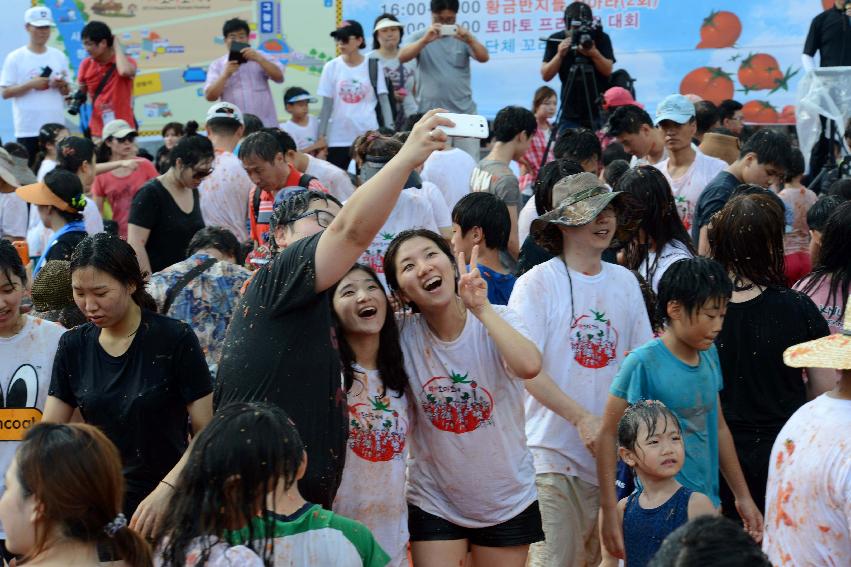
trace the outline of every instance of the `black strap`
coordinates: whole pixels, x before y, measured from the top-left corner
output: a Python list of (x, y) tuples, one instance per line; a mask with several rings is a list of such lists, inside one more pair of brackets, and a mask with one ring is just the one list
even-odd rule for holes
[(115, 70), (117, 66), (112, 65), (105, 74), (96, 88), (92, 96), (91, 103), (93, 108), (97, 98), (101, 94), (110, 78)]
[[(252, 207), (254, 214), (255, 223), (259, 217), (259, 211), (261, 200), (261, 191), (255, 186), (252, 198)], [(307, 189), (309, 189), (311, 181), (318, 179), (311, 175), (305, 173), (299, 178), (298, 186)]]
[(379, 98), (378, 87), (378, 68), (379, 60), (375, 58), (369, 58), (368, 65), (370, 81), (376, 97), (376, 104), (375, 108), (376, 116), (379, 127), (385, 127), (384, 120)]
[(172, 287), (167, 290), (164, 302), (160, 312), (165, 316), (168, 312), (176, 296), (193, 280), (212, 266), (218, 261), (216, 258), (208, 258), (184, 274)]

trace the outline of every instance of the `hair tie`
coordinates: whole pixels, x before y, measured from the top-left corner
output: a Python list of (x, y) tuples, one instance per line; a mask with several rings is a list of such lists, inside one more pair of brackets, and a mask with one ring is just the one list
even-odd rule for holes
[(127, 521), (125, 516), (123, 513), (119, 513), (116, 517), (103, 528), (108, 537), (113, 538), (118, 531), (127, 526)]
[(61, 150), (62, 151), (62, 155), (66, 157), (69, 156), (74, 155), (76, 152), (74, 148), (69, 145), (64, 145)]
[(373, 132), (368, 133), (366, 137), (366, 142), (371, 142), (381, 136), (380, 135), (379, 133), (373, 131)]
[(79, 211), (83, 211), (87, 202), (86, 197), (82, 195), (76, 195), (72, 198), (70, 202), (71, 206)]

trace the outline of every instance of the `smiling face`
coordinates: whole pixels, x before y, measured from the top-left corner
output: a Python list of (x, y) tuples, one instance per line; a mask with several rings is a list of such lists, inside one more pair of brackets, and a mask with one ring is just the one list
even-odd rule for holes
[(678, 424), (674, 422), (667, 415), (662, 415), (657, 418), (654, 430), (650, 436), (646, 423), (639, 423), (634, 450), (631, 451), (622, 447), (620, 451), (621, 457), (627, 465), (637, 468), (640, 475), (661, 479), (674, 477), (682, 468), (684, 461), (684, 449), (681, 432)]
[(13, 554), (20, 556), (29, 553), (35, 546), (36, 533), (34, 524), (38, 516), (36, 499), (33, 495), (26, 496), (18, 478), (18, 472), (17, 459), (13, 459), (5, 474), (5, 490), (0, 498), (0, 520), (6, 533), (5, 548)]
[(401, 295), (405, 302), (413, 302), (423, 311), (446, 306), (454, 300), (456, 295), (455, 288), (456, 271), (452, 260), (430, 239), (418, 235), (403, 242), (399, 247), (394, 259), (394, 265), (389, 267), (395, 273)]
[(710, 298), (695, 312), (689, 313), (676, 301), (669, 302), (668, 311), (671, 328), (677, 339), (695, 350), (704, 351), (709, 349), (722, 328), (726, 313), (728, 300), (720, 298)]
[(693, 120), (684, 124), (680, 124), (672, 120), (664, 120), (659, 123), (659, 127), (664, 135), (665, 145), (669, 151), (675, 152), (689, 147), (696, 132), (696, 122)]
[(382, 285), (366, 272), (360, 269), (353, 269), (339, 283), (333, 298), (333, 308), (346, 336), (359, 335), (378, 335), (383, 327), (387, 313), (388, 301)]
[(75, 303), (83, 314), (99, 328), (110, 328), (123, 320), (133, 302), (132, 295), (135, 291), (135, 287), (123, 284), (105, 272), (96, 268), (89, 266), (75, 270), (72, 274), (72, 286)]
[(585, 225), (574, 227), (559, 227), (564, 235), (565, 249), (575, 247), (579, 249), (592, 249), (601, 253), (610, 246), (617, 227), (617, 219), (613, 205), (609, 204), (593, 221)]
[(108, 53), (110, 49), (105, 39), (98, 42), (95, 42), (87, 38), (82, 41), (85, 50), (90, 57), (97, 60), (103, 59)]
[(8, 270), (2, 270), (0, 273), (0, 336), (5, 337), (12, 336), (19, 323), (21, 317), (20, 312), (20, 308), (25, 291), (25, 285), (19, 277)]
[(163, 138), (165, 149), (170, 150), (179, 142), (182, 137), (175, 129), (168, 129)]

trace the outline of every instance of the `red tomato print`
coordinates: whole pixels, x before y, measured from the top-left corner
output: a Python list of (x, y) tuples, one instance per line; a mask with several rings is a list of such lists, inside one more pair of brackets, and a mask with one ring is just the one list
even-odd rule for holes
[(441, 430), (459, 434), (470, 432), (485, 424), (492, 424), (493, 398), (489, 392), (474, 380), (468, 379), (468, 375), (452, 372), (449, 377), (438, 376), (432, 378), (423, 386), (420, 403), (426, 415), (434, 426)]
[(402, 454), (405, 447), (407, 432), (407, 423), (396, 411), (391, 409), (389, 400), (385, 397), (375, 396), (369, 404), (361, 403), (355, 404), (349, 407), (349, 412), (351, 417), (349, 425), (349, 446), (355, 454), (364, 459), (373, 462), (379, 462), (388, 461)]
[(742, 61), (738, 73), (738, 78), (740, 83), (745, 89), (752, 90), (774, 89), (779, 84), (783, 81), (783, 74), (776, 59), (772, 55), (761, 53), (752, 54)]
[(718, 105), (724, 100), (733, 98), (734, 92), (734, 86), (729, 74), (717, 67), (700, 67), (687, 74), (681, 81), (680, 90), (680, 94), (695, 94)]
[(783, 107), (783, 108), (779, 117), (778, 122), (784, 124), (796, 124), (796, 119), (795, 112), (796, 110), (794, 105), (787, 105)]
[(592, 310), (592, 315), (582, 315), (574, 320), (570, 331), (571, 335), (571, 345), (574, 352), (574, 358), (583, 367), (595, 369), (603, 368), (617, 358), (618, 331), (613, 328), (610, 319), (605, 318), (605, 313)]
[(759, 101), (755, 100), (746, 102), (743, 106), (743, 117), (745, 122), (749, 123), (772, 124), (777, 123), (779, 117), (775, 108), (768, 101)]
[(726, 11), (713, 11), (703, 22), (700, 31), (701, 40), (697, 47), (698, 49), (707, 48), (721, 48), (732, 47), (738, 39), (742, 31), (742, 24), (738, 17), (734, 13)]
[(387, 232), (380, 232), (375, 238), (371, 246), (365, 250), (361, 257), (360, 261), (368, 265), (378, 274), (384, 274), (383, 261), (384, 255), (390, 243), (393, 239), (395, 234)]

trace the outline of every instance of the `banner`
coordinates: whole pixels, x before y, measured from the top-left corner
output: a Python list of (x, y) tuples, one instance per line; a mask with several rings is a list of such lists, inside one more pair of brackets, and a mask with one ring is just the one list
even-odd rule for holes
[[(830, 0), (777, 0), (770, 2), (730, 0), (585, 0), (612, 39), (616, 58), (615, 69), (626, 69), (636, 80), (636, 96), (652, 113), (660, 100), (671, 93), (696, 94), (715, 103), (731, 97), (743, 103), (747, 123), (793, 123), (796, 86), (801, 77), (801, 54), (811, 19), (834, 2)], [(459, 3), (458, 23), (471, 30), (492, 56), (486, 64), (473, 63), (473, 92), (480, 113), (492, 118), (501, 107), (511, 104), (531, 106), (533, 92), (544, 83), (539, 74), (547, 36), (564, 28), (563, 13), (568, 2), (562, 0), (464, 0)], [(343, 17), (358, 20), (370, 36), (375, 18), (382, 12), (393, 13), (404, 25), (406, 35), (431, 23), (429, 0), (385, 1), (343, 0)], [(558, 92), (561, 86), (557, 77), (548, 83)]]

